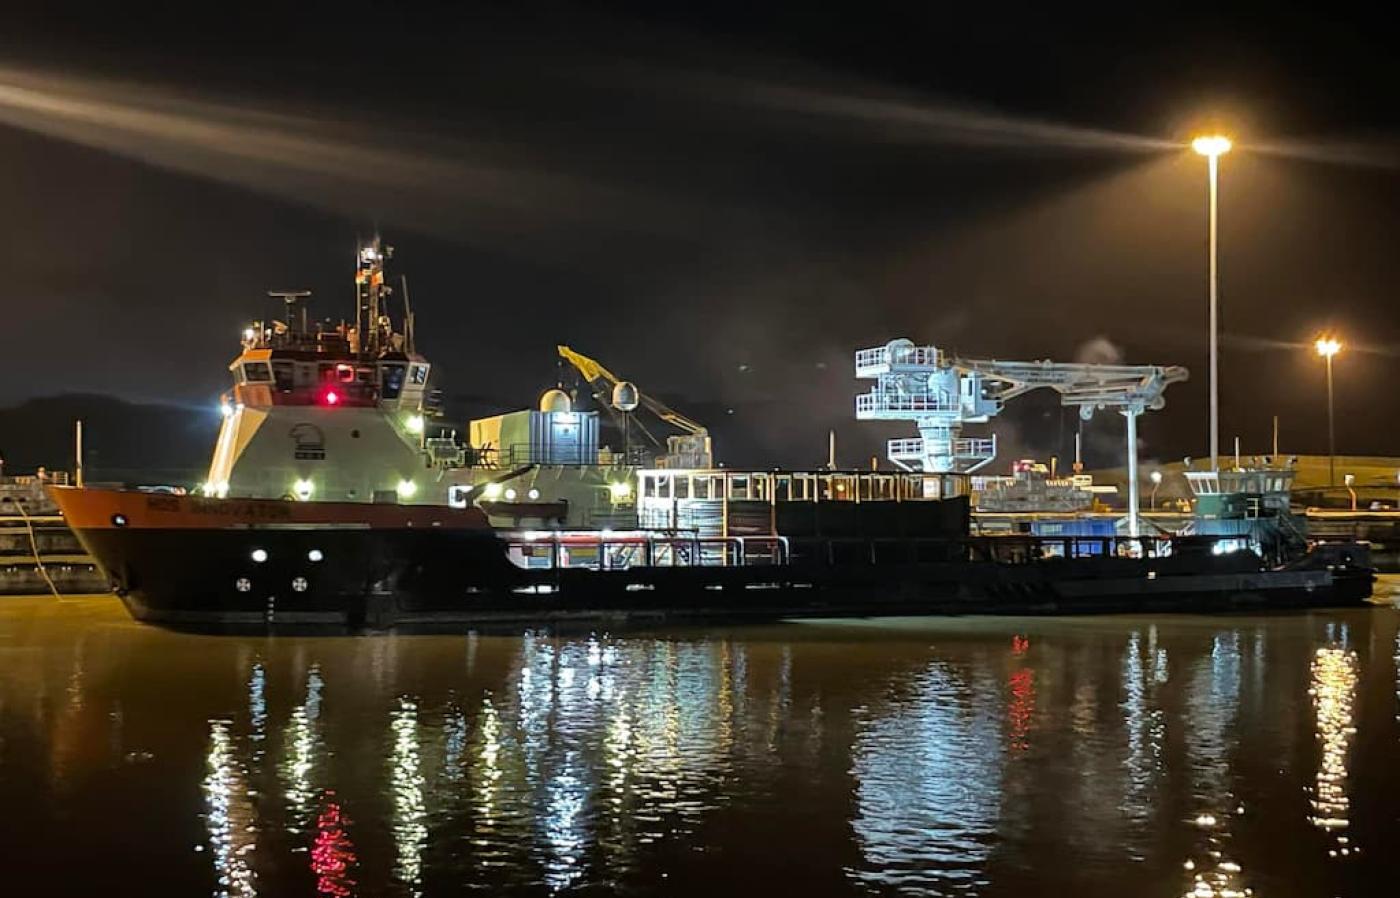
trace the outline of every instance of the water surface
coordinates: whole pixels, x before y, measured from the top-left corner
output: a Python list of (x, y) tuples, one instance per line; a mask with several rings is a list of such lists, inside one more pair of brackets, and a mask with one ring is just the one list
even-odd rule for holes
[(1386, 895), (1400, 878), (1400, 857), (1391, 844), (1400, 831), (1400, 613), (1393, 608), (1235, 617), (959, 618), (556, 636), (209, 637), (170, 633), (130, 622), (114, 600), (0, 599), (0, 875), (7, 886), (46, 883), (49, 894), (231, 895), (450, 895), (476, 890), (524, 894), (1115, 895)]

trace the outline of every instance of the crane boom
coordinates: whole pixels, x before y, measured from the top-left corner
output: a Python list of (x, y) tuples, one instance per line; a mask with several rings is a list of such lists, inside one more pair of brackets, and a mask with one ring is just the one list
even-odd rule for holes
[[(565, 345), (559, 345), (557, 349), (560, 356), (574, 366), (586, 380), (600, 388), (604, 386), (610, 391), (624, 381), (597, 361), (576, 351)], [(705, 427), (639, 389), (638, 394), (639, 402), (661, 420), (690, 435), (702, 436), (708, 433)]]
[[(637, 401), (657, 418), (683, 432), (684, 436), (667, 437), (667, 456), (657, 462), (666, 467), (709, 467), (712, 463), (712, 451), (707, 428), (637, 388)], [(570, 363), (598, 392), (599, 399), (615, 417), (619, 414), (610, 401), (612, 394), (619, 384), (628, 383), (597, 361), (564, 345), (557, 345), (559, 357)], [(655, 438), (642, 426), (642, 431), (656, 444)]]
[(1137, 417), (1147, 411), (1163, 408), (1166, 387), (1186, 380), (1189, 372), (1181, 366), (1057, 363), (1046, 360), (1030, 362), (966, 359), (948, 356), (935, 345), (918, 346), (903, 337), (883, 345), (857, 351), (855, 361), (856, 377), (876, 380), (874, 390), (856, 397), (856, 417), (868, 420), (914, 420), (921, 436), (890, 441), (888, 455), (897, 466), (927, 471), (971, 473), (990, 462), (996, 455), (996, 439), (962, 438), (960, 432), (965, 423), (984, 423), (1001, 411), (1005, 401), (1035, 389), (1047, 388), (1058, 392), (1062, 405), (1077, 407), (1085, 421), (1097, 410), (1110, 409), (1123, 413), (1126, 425), (1130, 536), (1138, 536)]

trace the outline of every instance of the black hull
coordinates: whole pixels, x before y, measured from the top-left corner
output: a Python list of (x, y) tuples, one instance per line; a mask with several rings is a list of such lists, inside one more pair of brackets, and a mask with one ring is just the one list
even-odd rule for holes
[(612, 571), (577, 569), (525, 571), (508, 562), (504, 543), (488, 531), (300, 527), (229, 529), (98, 529), (78, 534), (110, 575), (113, 587), (136, 619), (166, 626), (197, 629), (330, 627), (336, 629), (407, 627), (514, 628), (544, 624), (575, 624), (902, 615), (1220, 611), (1357, 605), (1369, 598), (1372, 578), (1369, 569), (1317, 565), (1310, 569), (1260, 571), (1248, 557), (1184, 556), (1154, 560), (1102, 557), (1011, 563), (993, 560), (873, 561), (869, 552), (842, 559), (819, 543), (795, 545), (792, 564), (730, 567), (646, 567)]

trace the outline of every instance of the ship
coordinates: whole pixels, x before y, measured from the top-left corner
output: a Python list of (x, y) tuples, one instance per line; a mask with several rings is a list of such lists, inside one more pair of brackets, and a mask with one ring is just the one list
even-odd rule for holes
[[(581, 354), (561, 345), (559, 354), (582, 374), (584, 391), (548, 387), (536, 405), (452, 427), (441, 414), (430, 361), (418, 351), (406, 279), (393, 285), (386, 269), (393, 249), (377, 237), (356, 249), (354, 320), (314, 320), (306, 291), (272, 292), (281, 312), (243, 330), (207, 478), (187, 494), (60, 485), (49, 490), (67, 522), (135, 619), (170, 627), (223, 629), (468, 627), (639, 621), (988, 612), (1081, 612), (1355, 604), (1369, 596), (1372, 577), (1361, 546), (1334, 545), (1270, 566), (1249, 550), (1222, 552), (1210, 537), (976, 537), (969, 534), (971, 479), (962, 473), (901, 467), (894, 470), (743, 471), (717, 465), (707, 430)], [(681, 432), (638, 452), (639, 408)], [(622, 434), (621, 447), (600, 444), (602, 411)], [(910, 353), (903, 340), (882, 349), (894, 363)], [(862, 350), (857, 370), (882, 363)]]

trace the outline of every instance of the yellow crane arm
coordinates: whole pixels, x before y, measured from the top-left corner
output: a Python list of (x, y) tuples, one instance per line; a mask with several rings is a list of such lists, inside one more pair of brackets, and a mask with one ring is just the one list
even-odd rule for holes
[(621, 380), (597, 361), (581, 354), (564, 345), (558, 345), (557, 349), (560, 356), (574, 366), (587, 381), (595, 384), (602, 379), (610, 388), (615, 387)]
[[(608, 394), (601, 398), (606, 402), (611, 391), (622, 379), (595, 360), (573, 350), (565, 345), (557, 345), (558, 354), (576, 368), (585, 379), (596, 386), (606, 385)], [(705, 427), (674, 410), (639, 389), (638, 394), (640, 402), (659, 418), (669, 424), (689, 434), (702, 435), (708, 433)]]

